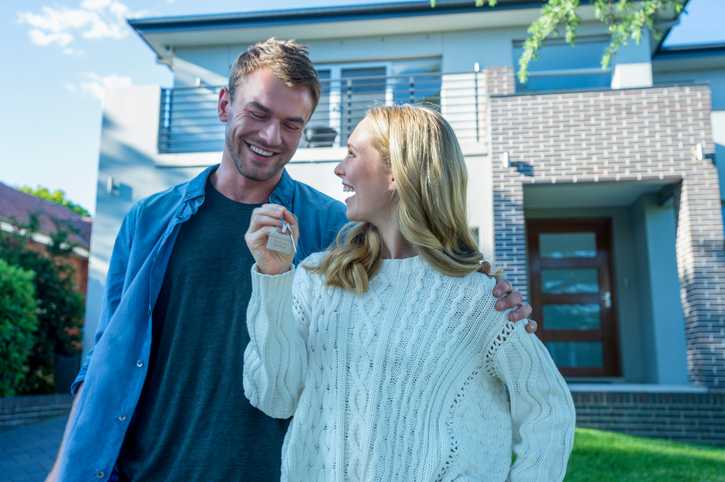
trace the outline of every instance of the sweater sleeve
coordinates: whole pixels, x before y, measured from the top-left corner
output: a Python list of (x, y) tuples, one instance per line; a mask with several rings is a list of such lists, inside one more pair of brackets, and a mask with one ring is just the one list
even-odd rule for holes
[(508, 387), (512, 420), (513, 448), (516, 458), (509, 474), (508, 481), (560, 481), (564, 479), (568, 459), (573, 446), (575, 419), (575, 412), (570, 393), (547, 350), (537, 337), (526, 333), (523, 322), (514, 324), (508, 323), (495, 343), (499, 345), (493, 357), (493, 368), (499, 379)]
[(306, 327), (299, 326), (304, 310), (293, 297), (293, 283), (297, 283), (300, 277), (309, 277), (304, 269), (297, 269), (280, 275), (272, 276), (259, 273), (255, 264), (252, 269), (252, 293), (247, 312), (247, 324), (250, 341), (245, 351), (243, 375), (244, 391), (251, 404), (270, 416), (276, 418), (288, 418), (294, 414), (303, 388), (304, 378), (307, 368)]

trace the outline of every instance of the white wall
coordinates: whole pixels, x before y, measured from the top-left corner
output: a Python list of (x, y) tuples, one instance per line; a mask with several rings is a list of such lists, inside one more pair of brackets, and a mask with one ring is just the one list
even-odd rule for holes
[[(471, 72), (475, 63), (479, 63), (480, 68), (504, 66), (518, 66), (518, 58), (514, 59), (513, 41), (527, 38), (526, 27), (441, 32), (346, 38), (328, 40), (297, 38), (297, 42), (308, 46), (312, 60), (317, 64), (353, 62), (429, 57), (442, 57), (442, 72), (448, 73)], [(230, 67), (239, 54), (248, 48), (247, 44), (176, 48), (172, 67), (175, 74), (175, 86), (193, 86), (197, 77), (210, 84), (218, 82), (220, 76), (226, 79)], [(615, 64), (629, 64), (649, 62), (649, 39), (645, 38), (639, 46), (634, 42), (623, 48), (614, 60)], [(600, 23), (583, 23), (578, 29), (579, 36), (606, 33)], [(263, 41), (274, 35), (274, 29), (270, 29), (268, 35), (257, 40)]]
[[(115, 239), (123, 219), (134, 203), (150, 195), (192, 178), (201, 171), (204, 167), (166, 168), (157, 167), (157, 144), (160, 92), (158, 85), (123, 89), (107, 90), (104, 99), (96, 210), (92, 231), (84, 336), (84, 352), (94, 346), (94, 337), (100, 313), (106, 275)], [(118, 189), (112, 194), (107, 191), (107, 184), (110, 176)], [(211, 158), (221, 159), (217, 152)]]
[(642, 345), (643, 361), (648, 382), (669, 385), (689, 385), (686, 344), (685, 321), (680, 296), (680, 286), (677, 266), (675, 245), (676, 241), (676, 220), (671, 200), (663, 206), (657, 204), (655, 195), (648, 194), (641, 197), (631, 206), (632, 224), (638, 278), (637, 289), (640, 299), (640, 321), (642, 328)]

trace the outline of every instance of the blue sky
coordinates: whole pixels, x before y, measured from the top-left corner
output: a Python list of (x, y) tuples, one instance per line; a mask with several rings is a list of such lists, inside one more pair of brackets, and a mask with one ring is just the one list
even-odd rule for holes
[[(257, 2), (221, 0), (59, 0), (55, 3), (45, 0), (23, 0), (0, 2), (0, 52), (5, 74), (0, 77), (0, 182), (13, 186), (31, 185), (64, 190), (69, 198), (93, 213), (95, 208), (97, 165), (100, 140), (101, 104), (104, 89), (138, 85), (171, 86), (172, 76), (168, 67), (156, 64), (154, 54), (127, 25), (125, 18), (140, 17), (222, 13), (259, 10)], [(712, 42), (725, 42), (725, 30), (721, 27), (725, 14), (725, 0), (691, 0), (686, 14), (668, 37), (666, 45)], [(298, 0), (266, 0), (263, 10), (269, 10), (349, 4), (381, 3), (380, 0), (308, 0), (303, 3)]]

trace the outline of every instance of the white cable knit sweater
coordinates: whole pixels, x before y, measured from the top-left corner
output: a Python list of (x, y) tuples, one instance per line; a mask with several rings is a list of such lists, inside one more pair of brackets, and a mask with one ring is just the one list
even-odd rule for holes
[[(385, 260), (366, 293), (358, 297), (343, 289), (324, 287), (320, 277), (302, 268), (277, 276), (262, 275), (252, 268), (253, 292), (247, 315), (250, 342), (245, 352), (244, 389), (252, 404), (274, 418), (293, 417), (282, 451), (282, 480), (421, 481), (562, 481), (574, 436), (574, 409), (568, 389), (546, 350), (536, 337), (526, 333), (522, 322), (510, 323), (506, 313), (494, 311), (493, 280), (477, 272), (461, 279), (443, 275), (417, 257), (402, 260)], [(319, 252), (303, 262), (312, 266), (320, 260)], [(510, 409), (507, 400), (505, 385), (510, 391)], [(517, 455), (511, 467), (511, 450)]]

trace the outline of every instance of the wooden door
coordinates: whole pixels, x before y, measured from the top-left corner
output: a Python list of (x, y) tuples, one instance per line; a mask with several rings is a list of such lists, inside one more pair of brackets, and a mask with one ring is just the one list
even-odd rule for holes
[(546, 219), (527, 220), (527, 241), (531, 290), (532, 318), (540, 322), (537, 334), (545, 345), (563, 375), (569, 377), (606, 377), (619, 376), (621, 372), (616, 312), (616, 297), (613, 289), (611, 243), (611, 223), (609, 218), (584, 219)]

